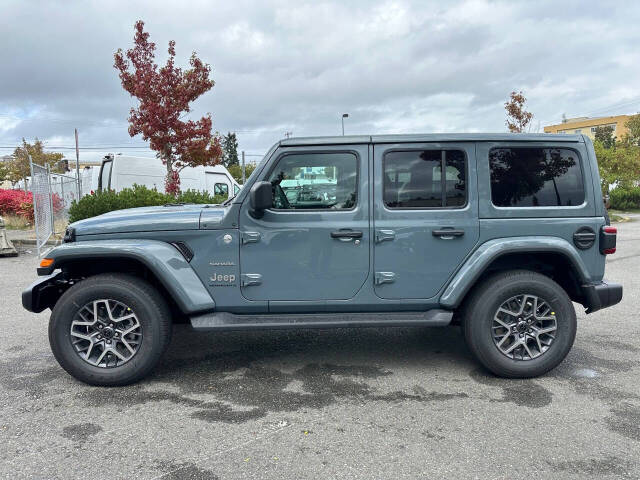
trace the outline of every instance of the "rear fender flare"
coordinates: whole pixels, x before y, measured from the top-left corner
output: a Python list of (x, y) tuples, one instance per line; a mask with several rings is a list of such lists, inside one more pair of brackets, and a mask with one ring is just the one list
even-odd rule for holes
[(526, 236), (524, 237), (502, 238), (490, 240), (479, 246), (467, 259), (448, 284), (442, 294), (439, 302), (442, 307), (453, 309), (460, 305), (466, 295), (476, 283), (492, 262), (501, 256), (513, 253), (537, 253), (541, 252), (558, 253), (564, 256), (569, 261), (582, 284), (591, 283), (589, 271), (574, 246), (562, 238), (547, 236)]

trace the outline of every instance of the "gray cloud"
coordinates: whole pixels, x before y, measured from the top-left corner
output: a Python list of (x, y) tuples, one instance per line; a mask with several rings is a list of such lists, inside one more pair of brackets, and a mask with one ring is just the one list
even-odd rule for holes
[[(0, 146), (14, 146), (23, 136), (44, 138), (50, 145), (71, 145), (74, 126), (80, 128), (82, 144), (110, 147), (143, 144), (140, 138), (131, 139), (126, 132), (126, 119), (133, 100), (122, 89), (112, 65), (115, 49), (131, 47), (134, 21), (143, 18), (163, 60), (169, 39), (176, 39), (179, 59), (185, 62), (193, 49), (213, 67), (214, 89), (196, 102), (193, 116), (211, 111), (215, 128), (221, 131), (238, 130), (242, 150), (261, 154), (288, 130), (297, 135), (339, 134), (341, 112), (351, 113), (346, 125), (347, 133), (435, 132), (442, 131), (505, 131), (503, 103), (512, 89), (524, 89), (535, 117), (534, 124), (558, 121), (563, 113), (569, 115), (626, 113), (640, 111), (640, 93), (637, 88), (640, 71), (640, 5), (636, 2), (585, 2), (578, 1), (494, 2), (475, 0), (452, 2), (397, 1), (313, 2), (287, 1), (259, 2), (172, 2), (160, 0), (140, 2), (4, 2), (1, 15), (12, 20), (3, 26), (0, 71)], [(87, 156), (104, 154), (83, 152)]]

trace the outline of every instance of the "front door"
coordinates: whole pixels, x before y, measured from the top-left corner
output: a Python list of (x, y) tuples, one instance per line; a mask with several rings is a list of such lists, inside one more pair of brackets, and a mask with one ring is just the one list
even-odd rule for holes
[(435, 296), (473, 248), (479, 237), (475, 148), (473, 143), (374, 145), (374, 278), (376, 295), (384, 299), (421, 298), (427, 299)]
[(277, 159), (257, 180), (268, 180), (273, 186), (273, 208), (266, 210), (261, 218), (254, 218), (250, 212), (247, 195), (240, 214), (241, 245), (240, 249), (241, 287), (243, 295), (250, 300), (288, 301), (317, 303), (327, 300), (346, 300), (352, 298), (362, 287), (369, 273), (370, 238), (368, 149), (368, 145), (342, 145), (329, 147), (281, 148), (275, 154)]

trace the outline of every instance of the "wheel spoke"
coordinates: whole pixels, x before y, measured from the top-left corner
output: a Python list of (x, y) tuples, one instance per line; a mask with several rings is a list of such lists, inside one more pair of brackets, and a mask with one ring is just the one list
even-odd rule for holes
[(517, 347), (521, 345), (521, 342), (518, 340), (516, 340), (512, 345), (505, 350), (504, 349), (504, 353), (510, 353)]
[(555, 325), (551, 327), (541, 329), (537, 329), (536, 334), (538, 336), (543, 334), (547, 334), (556, 330), (557, 329)]

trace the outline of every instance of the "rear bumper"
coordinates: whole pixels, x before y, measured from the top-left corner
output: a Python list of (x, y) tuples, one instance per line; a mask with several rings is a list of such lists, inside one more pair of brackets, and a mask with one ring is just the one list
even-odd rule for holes
[(585, 306), (587, 308), (586, 313), (592, 313), (596, 311), (616, 304), (621, 301), (623, 294), (623, 288), (621, 284), (613, 283), (602, 281), (601, 283), (588, 285), (583, 285), (582, 288), (586, 303)]
[(59, 272), (54, 274), (42, 277), (33, 283), (22, 292), (22, 304), (25, 309), (31, 312), (39, 313), (48, 308), (52, 308), (61, 293), (61, 288), (60, 284), (62, 273)]

